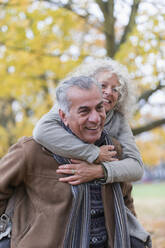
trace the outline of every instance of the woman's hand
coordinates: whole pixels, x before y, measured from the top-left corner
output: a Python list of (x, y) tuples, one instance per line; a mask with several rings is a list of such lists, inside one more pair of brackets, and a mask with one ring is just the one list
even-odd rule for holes
[(107, 161), (109, 162), (119, 160), (116, 158), (115, 157), (117, 153), (114, 149), (114, 146), (112, 145), (104, 145), (100, 147), (100, 151), (98, 159), (97, 158), (96, 163), (104, 162)]
[(103, 169), (101, 165), (91, 164), (90, 164), (87, 162), (79, 160), (73, 159), (71, 160), (72, 164), (70, 164), (60, 165), (58, 169), (56, 170), (57, 174), (64, 174), (68, 175), (67, 177), (63, 177), (59, 179), (60, 182), (64, 182), (68, 183), (72, 185), (77, 185), (83, 183), (84, 183), (98, 179), (103, 178), (104, 178), (104, 173)]

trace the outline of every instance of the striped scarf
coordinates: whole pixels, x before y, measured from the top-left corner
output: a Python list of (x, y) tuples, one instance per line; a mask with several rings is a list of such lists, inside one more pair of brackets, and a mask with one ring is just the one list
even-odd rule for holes
[[(89, 183), (84, 183), (75, 186), (71, 186), (72, 196), (73, 194), (73, 199), (71, 211), (70, 216), (65, 235), (63, 248), (73, 248), (77, 247), (82, 248), (88, 248), (90, 239), (90, 221), (91, 217), (90, 210), (90, 190)], [(114, 197), (115, 221), (115, 231), (114, 244), (114, 248), (130, 248), (130, 239), (128, 229), (127, 220), (124, 202), (122, 192), (119, 183), (113, 183), (112, 186)], [(96, 145), (105, 144), (112, 144), (109, 139), (107, 134), (103, 133), (100, 139)], [(58, 155), (54, 154), (54, 159), (60, 164), (66, 164), (70, 163), (69, 159), (64, 158)], [(68, 132), (72, 132), (68, 128), (64, 126), (64, 127)]]

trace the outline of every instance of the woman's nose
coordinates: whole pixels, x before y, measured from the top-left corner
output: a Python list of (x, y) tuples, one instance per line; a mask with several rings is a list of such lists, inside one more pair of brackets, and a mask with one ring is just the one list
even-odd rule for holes
[(108, 95), (113, 94), (112, 88), (111, 87), (107, 87), (104, 91), (104, 93)]

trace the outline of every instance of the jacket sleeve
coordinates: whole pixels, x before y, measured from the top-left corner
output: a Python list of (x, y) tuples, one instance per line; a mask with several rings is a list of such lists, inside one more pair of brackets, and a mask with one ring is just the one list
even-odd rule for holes
[(120, 116), (120, 124), (119, 131), (117, 137), (117, 139), (120, 143), (122, 147), (122, 159), (131, 158), (138, 161), (139, 165), (141, 165), (143, 168), (143, 163), (141, 158), (140, 153), (136, 145), (134, 136), (133, 135), (132, 131), (129, 124), (127, 120), (124, 116)]
[[(128, 182), (140, 180), (143, 174), (144, 170), (143, 164), (139, 151), (137, 147), (130, 127), (127, 120), (122, 116), (118, 115), (116, 119), (113, 123), (113, 127), (111, 133), (109, 134), (116, 137), (122, 148), (122, 153), (121, 160), (117, 161), (109, 162), (102, 162), (105, 167), (108, 175), (106, 183), (121, 182)], [(117, 133), (115, 130), (115, 126), (117, 126)]]
[(107, 162), (102, 162), (107, 171), (107, 178), (106, 183), (121, 182), (130, 182), (140, 180), (143, 174), (143, 167), (139, 166), (139, 163), (135, 160), (131, 158), (127, 158), (119, 161)]
[(10, 198), (14, 191), (15, 187), (19, 186), (22, 182), (23, 182), (25, 174), (26, 162), (24, 150), (22, 144), (22, 142), (18, 142), (18, 143), (14, 145), (10, 148), (8, 153), (0, 160), (0, 173), (1, 177), (0, 182), (0, 215), (4, 212), (7, 203), (9, 198)]
[(96, 146), (92, 144), (87, 144), (83, 142), (71, 134), (66, 131), (61, 125), (61, 121), (57, 110), (55, 106), (51, 109), (51, 110), (40, 119), (35, 128), (33, 132), (33, 136), (36, 141), (45, 147), (52, 152), (64, 157), (71, 158), (76, 158), (81, 160), (85, 160), (91, 163), (96, 160), (99, 154), (100, 149)]

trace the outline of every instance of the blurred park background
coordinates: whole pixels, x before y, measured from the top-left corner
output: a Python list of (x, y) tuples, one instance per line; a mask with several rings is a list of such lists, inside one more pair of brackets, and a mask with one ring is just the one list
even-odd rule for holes
[(145, 173), (143, 179), (134, 185), (134, 195), (137, 212), (140, 220), (153, 235), (153, 248), (165, 248), (165, 2), (161, 0), (20, 0), (0, 0), (0, 128), (0, 158), (4, 155), (12, 144), (16, 142), (19, 137), (32, 135), (33, 128), (39, 118), (50, 109), (55, 100), (55, 89), (59, 81), (64, 77), (84, 60), (91, 61), (96, 58), (107, 56), (115, 59), (126, 66), (134, 82), (137, 86), (137, 100), (133, 116), (130, 122), (137, 144), (141, 152), (145, 166)]

